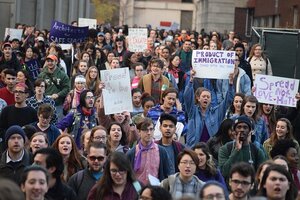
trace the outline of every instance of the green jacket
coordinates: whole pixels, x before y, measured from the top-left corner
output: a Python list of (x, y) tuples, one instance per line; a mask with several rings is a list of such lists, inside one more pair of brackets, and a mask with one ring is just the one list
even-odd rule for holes
[(69, 79), (69, 78), (64, 71), (63, 71), (58, 67), (56, 67), (56, 68), (52, 74), (48, 72), (48, 71), (47, 67), (43, 69), (43, 71), (39, 74), (38, 78), (40, 78), (44, 80), (46, 84), (46, 86), (45, 95), (50, 96), (53, 94), (58, 94), (59, 97), (55, 100), (56, 106), (58, 105), (62, 105), (66, 96), (70, 90)]
[(218, 164), (221, 170), (223, 177), (228, 180), (230, 170), (233, 164), (240, 162), (246, 162), (252, 164), (255, 170), (256, 171), (262, 162), (263, 163), (266, 159), (265, 155), (262, 150), (252, 143), (248, 145), (243, 145), (241, 149), (238, 152), (235, 146), (235, 141), (231, 141), (222, 146), (219, 150), (218, 159)]

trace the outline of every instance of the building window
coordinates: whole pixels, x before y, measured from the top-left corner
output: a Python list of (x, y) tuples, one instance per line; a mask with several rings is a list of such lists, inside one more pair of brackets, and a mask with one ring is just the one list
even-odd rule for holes
[(193, 3), (193, 0), (182, 0), (182, 3)]
[(299, 7), (295, 6), (293, 8), (293, 28), (297, 28), (298, 24), (299, 14), (298, 8)]

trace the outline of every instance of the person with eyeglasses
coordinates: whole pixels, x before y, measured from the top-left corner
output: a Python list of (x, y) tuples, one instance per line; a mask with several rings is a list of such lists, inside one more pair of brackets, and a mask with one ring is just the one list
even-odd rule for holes
[(53, 108), (50, 104), (44, 103), (46, 104), (42, 104), (38, 107), (37, 118), (38, 116), (38, 121), (33, 124), (37, 131), (45, 133), (48, 139), (49, 145), (52, 145), (53, 143), (60, 134), (60, 132), (58, 128), (55, 125), (51, 124), (51, 120), (54, 112), (53, 109)]
[(103, 176), (104, 166), (106, 162), (107, 158), (107, 150), (106, 145), (102, 143), (94, 142), (95, 143), (90, 143), (87, 148), (87, 158), (88, 166), (87, 168), (80, 171), (71, 176), (68, 182), (68, 185), (73, 189), (77, 196), (76, 200), (86, 200), (91, 189), (96, 183)]
[(201, 200), (227, 200), (229, 199), (227, 194), (226, 193), (226, 189), (222, 184), (217, 181), (211, 181), (213, 180), (209, 181), (208, 181), (205, 183), (200, 191), (200, 192), (199, 196)]
[(250, 194), (251, 188), (252, 190), (254, 186), (255, 174), (254, 168), (248, 163), (244, 162), (240, 162), (232, 166), (229, 176), (229, 185), (231, 190), (231, 194), (229, 195), (229, 199), (232, 200), (249, 200), (250, 198)]
[[(243, 69), (239, 67), (240, 61), (239, 56), (236, 54), (234, 58), (234, 71), (233, 76), (235, 77), (233, 81), (234, 88), (234, 92), (237, 93), (241, 93), (245, 95), (251, 95), (251, 80), (244, 70)], [(218, 79), (217, 82), (217, 93), (218, 103), (222, 102), (223, 99), (225, 99), (226, 94), (229, 89), (229, 80), (227, 79)]]
[(62, 120), (57, 123), (57, 128), (59, 128), (62, 132), (66, 132), (70, 133), (76, 142), (77, 147), (81, 150), (81, 145), (82, 145), (80, 140), (82, 131), (87, 128), (90, 129), (96, 126), (97, 126), (96, 114), (94, 106), (94, 98), (95, 98), (93, 94), (90, 90), (85, 90), (80, 93), (79, 102), (79, 104), (74, 112), (69, 112)]
[[(1, 113), (0, 118), (0, 134), (3, 138), (5, 132), (10, 126), (14, 125), (18, 125), (22, 127), (22, 126), (36, 122), (38, 119), (36, 110), (28, 106), (25, 101), (28, 96), (28, 87), (23, 83), (18, 83), (15, 88), (14, 91), (14, 95), (15, 101), (14, 105), (10, 105), (4, 108)], [(3, 143), (4, 138), (1, 143), (3, 144)]]
[(166, 178), (170, 175), (176, 171), (172, 168), (172, 164), (165, 148), (153, 142), (154, 126), (152, 120), (149, 118), (143, 118), (137, 125), (137, 127), (140, 138), (136, 145), (127, 152), (127, 156), (128, 156), (134, 169), (137, 178), (141, 183), (145, 185), (149, 184), (149, 175), (153, 176), (161, 181)]
[(126, 155), (120, 152), (113, 152), (108, 158), (106, 165), (105, 164), (103, 175), (100, 180), (96, 183), (90, 191), (87, 200), (118, 200), (116, 199), (123, 200), (137, 200), (141, 189), (141, 184), (137, 181), (129, 159), (126, 156)]
[(55, 125), (57, 122), (58, 118), (56, 109), (55, 102), (51, 97), (45, 95), (46, 84), (44, 80), (42, 79), (37, 79), (36, 81), (35, 79), (34, 85), (35, 95), (32, 96), (26, 99), (26, 104), (36, 110), (38, 110), (38, 107), (43, 104), (48, 104), (52, 106), (53, 112), (52, 118), (50, 123)]
[(169, 191), (173, 198), (174, 199), (176, 199), (184, 197), (188, 197), (195, 198), (199, 196), (199, 192), (202, 187), (204, 184), (204, 182), (200, 180), (197, 176), (194, 175), (199, 164), (199, 159), (197, 155), (193, 150), (185, 149), (177, 155), (177, 163), (179, 171), (179, 172), (169, 176), (161, 182), (161, 186), (168, 191)]

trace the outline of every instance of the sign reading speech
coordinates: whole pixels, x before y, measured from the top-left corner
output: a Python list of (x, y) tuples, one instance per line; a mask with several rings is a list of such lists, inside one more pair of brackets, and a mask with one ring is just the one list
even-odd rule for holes
[(129, 68), (118, 68), (120, 69), (103, 70), (100, 72), (101, 76), (101, 80), (105, 83), (105, 89), (103, 89), (103, 95), (104, 107), (105, 115), (117, 113), (120, 113), (124, 111), (132, 112), (133, 108), (132, 103), (131, 91), (130, 82)]
[(129, 51), (134, 52), (143, 52), (146, 48), (147, 50), (147, 29), (145, 28), (129, 28), (128, 37)]
[(279, 105), (283, 106), (296, 107), (297, 101), (295, 97), (298, 91), (299, 84), (299, 80), (287, 78), (272, 76), (257, 74), (256, 76), (254, 85), (256, 89), (254, 93), (259, 102), (269, 104)]
[(80, 42), (84, 42), (84, 41), (88, 36), (88, 32), (89, 28), (87, 27), (77, 27), (62, 23), (54, 20), (52, 23), (50, 33), (50, 41), (53, 42), (65, 44), (75, 43)]
[(229, 74), (234, 72), (234, 68), (235, 52), (233, 51), (210, 50), (193, 50), (192, 59), (192, 64), (193, 68), (196, 72), (196, 77), (201, 78), (226, 79), (229, 79)]

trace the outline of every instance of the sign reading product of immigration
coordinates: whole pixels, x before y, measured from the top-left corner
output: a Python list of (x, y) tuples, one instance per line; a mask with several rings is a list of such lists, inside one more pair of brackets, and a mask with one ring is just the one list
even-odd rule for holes
[(23, 31), (23, 29), (16, 29), (10, 28), (6, 28), (5, 30), (5, 34), (4, 41), (8, 35), (10, 36), (9, 38), (9, 42), (10, 41), (14, 39), (18, 39), (20, 42), (22, 37)]
[(97, 27), (97, 21), (96, 19), (84, 18), (80, 18), (79, 17), (78, 22), (79, 27), (83, 27), (88, 26), (90, 30), (91, 29), (96, 29)]
[(49, 37), (51, 42), (54, 42), (62, 44), (67, 44), (80, 42), (84, 42), (84, 41), (88, 36), (88, 27), (77, 27), (62, 23), (54, 20), (52, 23), (50, 33), (50, 37)]
[(235, 52), (233, 51), (210, 50), (193, 50), (192, 59), (192, 64), (193, 68), (196, 72), (196, 73), (195, 77), (202, 78), (223, 79), (229, 79), (229, 74), (234, 72), (234, 68)]
[(277, 105), (293, 107), (296, 107), (297, 101), (295, 97), (298, 91), (299, 84), (299, 80), (274, 76), (272, 76), (257, 74), (255, 79), (254, 86), (256, 89), (254, 93), (254, 94), (260, 103), (272, 104)]
[(128, 42), (129, 46), (129, 51), (134, 52), (143, 52), (146, 48), (147, 50), (147, 29), (145, 28), (129, 28)]
[(101, 80), (105, 83), (105, 89), (103, 89), (103, 93), (104, 109), (106, 115), (110, 114), (119, 113), (120, 113), (124, 111), (132, 112), (133, 109), (132, 104), (130, 81), (129, 68), (118, 68), (120, 69), (103, 70), (100, 72), (101, 76)]

